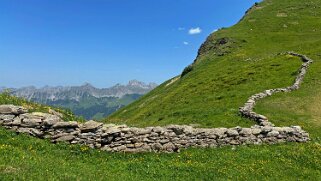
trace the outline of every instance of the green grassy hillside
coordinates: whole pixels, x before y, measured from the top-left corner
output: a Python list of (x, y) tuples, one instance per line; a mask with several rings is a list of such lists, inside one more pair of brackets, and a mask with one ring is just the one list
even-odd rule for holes
[(249, 96), (266, 89), (284, 87), (292, 84), (301, 62), (298, 58), (278, 54), (287, 51), (293, 51), (310, 56), (314, 61), (300, 89), (290, 93), (282, 93), (262, 100), (256, 107), (256, 112), (266, 115), (277, 125), (300, 125), (311, 134), (311, 142), (304, 144), (289, 143), (274, 145), (228, 147), (212, 149), (189, 149), (177, 154), (158, 154), (154, 153), (130, 154), (100, 152), (79, 146), (68, 146), (63, 144), (53, 145), (46, 141), (33, 138), (23, 135), (18, 135), (0, 128), (0, 180), (153, 180), (290, 180), (319, 180), (321, 176), (321, 33), (321, 0), (267, 0), (251, 10), (241, 22), (230, 28), (220, 30), (211, 35), (200, 50), (198, 59), (182, 78), (169, 80), (136, 102), (112, 115), (107, 121), (139, 126), (175, 124), (198, 124), (203, 127), (217, 127), (249, 126), (255, 123), (239, 117), (238, 108), (243, 105)]
[[(229, 179), (248, 180), (269, 179), (288, 180), (301, 179), (316, 180), (321, 177), (321, 145), (314, 141), (307, 144), (297, 144), (293, 143), (270, 146), (266, 145), (256, 146), (228, 147), (213, 149), (192, 149), (184, 150), (178, 154), (154, 153), (127, 154), (121, 153), (111, 153), (90, 149), (84, 146), (60, 144), (53, 144), (48, 141), (21, 134), (19, 135), (0, 127), (0, 180), (156, 180), (199, 180), (224, 180)], [(22, 105), (29, 108), (32, 111), (37, 111), (48, 112), (48, 110), (53, 108), (29, 102), (22, 99), (13, 97), (7, 94), (0, 94), (0, 104), (9, 104)], [(66, 121), (77, 120), (77, 117), (68, 111), (60, 109), (54, 109), (64, 115)]]
[[(166, 82), (139, 100), (110, 116), (107, 121), (124, 123), (137, 126), (176, 124), (198, 124), (204, 127), (215, 127), (219, 126), (230, 127), (238, 125), (243, 126), (249, 126), (254, 123), (238, 117), (238, 108), (243, 105), (250, 96), (266, 89), (290, 86), (294, 80), (301, 63), (299, 59), (291, 56), (279, 55), (287, 51), (294, 51), (306, 55), (315, 60), (303, 84), (302, 89), (294, 93), (282, 94), (263, 101), (257, 108), (261, 114), (267, 114), (277, 125), (284, 124), (283, 120), (293, 120), (292, 124), (298, 124), (304, 121), (312, 124), (313, 120), (320, 117), (311, 118), (311, 113), (308, 107), (321, 90), (321, 0), (302, 1), (298, 0), (267, 0), (253, 7), (239, 23), (230, 28), (224, 28), (210, 35), (199, 51), (199, 55), (189, 72), (181, 78), (174, 78)], [(317, 113), (313, 113), (321, 116), (321, 112)]]

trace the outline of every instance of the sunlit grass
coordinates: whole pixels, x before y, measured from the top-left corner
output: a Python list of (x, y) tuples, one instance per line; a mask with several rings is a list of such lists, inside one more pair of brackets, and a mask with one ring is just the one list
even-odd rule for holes
[[(145, 126), (175, 124), (197, 124), (202, 127), (217, 127), (252, 126), (254, 122), (241, 118), (238, 114), (238, 108), (244, 104), (248, 97), (266, 89), (284, 87), (292, 84), (302, 62), (297, 58), (279, 54), (291, 50), (308, 56), (314, 60), (300, 90), (289, 93), (280, 93), (260, 101), (254, 111), (268, 116), (272, 122), (279, 126), (300, 125), (311, 134), (311, 141), (305, 144), (291, 143), (271, 145), (228, 147), (212, 149), (196, 149), (192, 148), (175, 154), (163, 154), (149, 153), (131, 154), (102, 152), (78, 145), (52, 144), (48, 141), (37, 139), (0, 129), (0, 180), (12, 180), (16, 179), (25, 180), (321, 180), (321, 116), (320, 101), (321, 79), (321, 31), (320, 27), (321, 7), (321, 0), (304, 1), (300, 0), (266, 0), (257, 8), (249, 13), (240, 23), (230, 28), (224, 28), (209, 37), (208, 46), (220, 38), (229, 37), (237, 43), (228, 48), (221, 49), (219, 53), (230, 51), (222, 56), (215, 55), (215, 50), (211, 49), (198, 59), (192, 71), (188, 73), (180, 80), (166, 82), (138, 101), (120, 110), (105, 121), (109, 122), (124, 123), (136, 126)], [(29, 106), (34, 110), (41, 110), (46, 111), (47, 107), (0, 95), (0, 104), (8, 103)]]
[(93, 150), (83, 146), (62, 144), (54, 145), (47, 141), (38, 139), (23, 135), (18, 135), (0, 128), (0, 180), (10, 180), (14, 179), (25, 180), (156, 180), (219, 180), (223, 179), (254, 180), (260, 180), (264, 179), (275, 180), (295, 180), (299, 179), (318, 180), (321, 176), (321, 145), (313, 142), (306, 144), (287, 144), (268, 146), (245, 146), (233, 148), (228, 147), (213, 149), (189, 149), (177, 154), (153, 153), (135, 154), (111, 153)]

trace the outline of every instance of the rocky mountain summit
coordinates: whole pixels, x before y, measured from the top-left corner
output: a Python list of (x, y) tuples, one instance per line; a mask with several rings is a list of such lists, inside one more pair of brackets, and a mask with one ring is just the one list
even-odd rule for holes
[[(59, 86), (55, 87), (47, 86), (41, 88), (37, 88), (33, 86), (26, 87), (20, 88), (9, 88), (12, 94), (12, 95), (25, 98), (29, 100), (45, 103), (48, 101), (69, 100), (79, 101), (81, 98), (85, 97), (92, 96), (96, 98), (111, 97), (115, 97), (120, 98), (126, 95), (135, 94), (143, 95), (153, 89), (158, 85), (154, 83), (147, 84), (136, 80), (132, 80), (126, 85), (117, 84), (109, 88), (97, 88), (88, 83), (86, 83), (80, 86)], [(0, 91), (6, 90), (3, 86)]]
[[(92, 119), (99, 120), (109, 115), (119, 109), (127, 105), (136, 100), (143, 95), (155, 88), (158, 84), (152, 83), (147, 84), (136, 80), (132, 80), (126, 85), (117, 84), (109, 88), (97, 88), (88, 83), (86, 83), (80, 86), (65, 86), (67, 87), (60, 86), (54, 87), (46, 86), (41, 88), (37, 88), (33, 86), (26, 87), (15, 89), (17, 88), (13, 88), (9, 89), (12, 95), (24, 98), (31, 101), (52, 106), (66, 108), (72, 110), (76, 115), (84, 117), (86, 119)], [(0, 86), (0, 93), (7, 89)]]

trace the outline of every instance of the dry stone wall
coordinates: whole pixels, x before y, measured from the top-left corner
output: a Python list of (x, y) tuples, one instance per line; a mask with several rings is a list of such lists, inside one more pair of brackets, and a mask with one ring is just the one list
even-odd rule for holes
[(264, 143), (271, 144), (290, 141), (291, 142), (305, 142), (309, 140), (309, 135), (298, 126), (286, 127), (261, 126), (257, 125), (250, 128), (243, 128), (239, 127), (231, 128), (218, 128), (208, 129), (194, 128), (190, 126), (184, 126), (172, 125), (164, 127), (158, 127), (136, 128), (123, 125), (104, 124), (93, 121), (89, 121), (85, 123), (69, 122), (65, 122), (58, 116), (40, 112), (27, 113), (27, 110), (21, 107), (10, 105), (0, 105), (0, 124), (6, 128), (16, 131), (18, 133), (26, 133), (39, 138), (45, 138), (50, 139), (53, 143), (60, 142), (65, 142), (73, 144), (84, 144), (90, 147), (108, 151), (141, 152), (177, 152), (180, 148), (197, 147), (215, 147), (227, 145), (235, 145), (258, 144)]
[(9, 105), (0, 105), (0, 125), (18, 133), (25, 133), (43, 139), (50, 139), (52, 143), (63, 142), (74, 144), (80, 144), (107, 151), (116, 152), (178, 152), (181, 148), (196, 147), (218, 147), (228, 145), (239, 145), (260, 144), (264, 143), (269, 144), (273, 144), (285, 142), (305, 142), (309, 141), (309, 134), (303, 130), (300, 126), (282, 127), (275, 127), (265, 116), (252, 112), (257, 101), (274, 93), (279, 92), (289, 92), (298, 89), (312, 60), (303, 55), (292, 53), (288, 53), (292, 55), (301, 57), (304, 62), (300, 70), (294, 85), (284, 88), (267, 90), (261, 93), (256, 94), (250, 97), (246, 104), (240, 108), (241, 115), (254, 120), (259, 123), (249, 128), (236, 127), (234, 128), (194, 128), (190, 126), (171, 125), (164, 127), (152, 127), (140, 128), (130, 127), (123, 125), (105, 124), (93, 121), (89, 121), (84, 123), (70, 122), (64, 122), (59, 115), (53, 113), (49, 114), (36, 112), (30, 113), (24, 107)]
[(295, 81), (293, 85), (284, 88), (270, 89), (264, 91), (256, 94), (250, 97), (243, 107), (240, 107), (239, 111), (242, 116), (246, 117), (255, 121), (258, 122), (259, 125), (264, 126), (275, 126), (270, 122), (269, 122), (268, 118), (253, 111), (255, 104), (260, 100), (268, 96), (270, 96), (276, 93), (283, 92), (290, 92), (299, 89), (300, 85), (301, 85), (311, 63), (312, 65), (313, 61), (313, 60), (304, 55), (299, 54), (292, 52), (287, 52), (286, 54), (294, 56), (300, 57), (303, 62), (303, 63), (299, 71)]

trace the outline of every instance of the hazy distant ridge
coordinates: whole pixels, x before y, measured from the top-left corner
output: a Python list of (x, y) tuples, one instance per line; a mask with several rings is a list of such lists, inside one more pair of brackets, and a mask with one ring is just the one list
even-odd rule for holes
[[(97, 88), (88, 83), (80, 86), (59, 86), (55, 87), (47, 86), (41, 88), (37, 88), (33, 86), (18, 88), (9, 88), (12, 94), (19, 97), (23, 97), (29, 100), (35, 100), (43, 102), (49, 101), (66, 100), (66, 99), (71, 100), (79, 101), (83, 97), (92, 96), (97, 98), (108, 97), (116, 97), (120, 98), (125, 95), (132, 94), (138, 94), (142, 95), (145, 94), (156, 87), (158, 84), (152, 83), (147, 84), (136, 80), (132, 80), (126, 85), (117, 84), (109, 88)], [(0, 86), (0, 91), (2, 91), (6, 88)]]

